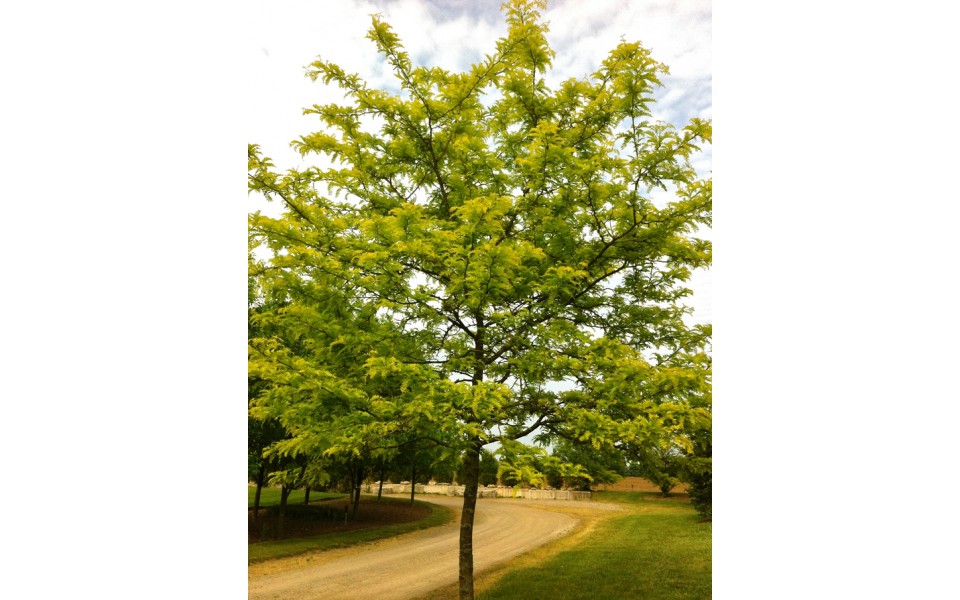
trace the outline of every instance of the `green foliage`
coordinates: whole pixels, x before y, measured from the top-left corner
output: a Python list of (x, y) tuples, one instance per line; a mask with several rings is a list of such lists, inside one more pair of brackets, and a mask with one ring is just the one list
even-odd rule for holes
[[(251, 215), (252, 246), (264, 244), (276, 253), (265, 263), (250, 260), (263, 297), (282, 298), (288, 303), (258, 317), (278, 334), (251, 340), (251, 372), (274, 385), (253, 408), (256, 416), (275, 416), (294, 437), (279, 453), (353, 454), (386, 452), (393, 434), (433, 428), (451, 434), (443, 443), (464, 447), (521, 437), (537, 426), (562, 431), (596, 447), (679, 432), (688, 416), (683, 401), (709, 388), (708, 358), (690, 349), (704, 336), (683, 323), (684, 282), (693, 268), (710, 265), (710, 244), (691, 235), (698, 225), (710, 225), (710, 182), (699, 178), (688, 160), (711, 136), (709, 122), (695, 120), (681, 130), (649, 119), (653, 93), (664, 70), (639, 43), (621, 43), (593, 76), (549, 90), (540, 75), (551, 65), (538, 3), (518, 2), (507, 6), (508, 33), (493, 54), (464, 74), (413, 67), (389, 26), (375, 17), (370, 36), (392, 68), (403, 91), (398, 96), (372, 89), (331, 63), (319, 59), (307, 70), (311, 77), (342, 88), (349, 103), (311, 107), (326, 129), (303, 136), (295, 145), (304, 155), (326, 154), (336, 166), (277, 173), (255, 145), (249, 148), (250, 189), (287, 207), (282, 218)], [(677, 200), (658, 209), (646, 193), (655, 187), (676, 189)], [(579, 381), (576, 392), (548, 392), (544, 384), (563, 379)], [(500, 91), (498, 100), (485, 100), (488, 91)]]
[(684, 465), (683, 477), (689, 487), (688, 491), (692, 503), (700, 515), (706, 519), (712, 519), (712, 437), (710, 431), (703, 431), (694, 438), (693, 450)]
[(264, 421), (248, 416), (248, 475), (249, 481), (257, 481), (261, 467), (270, 468), (269, 461), (263, 457), (264, 450), (286, 436), (286, 432), (275, 419)]
[[(498, 441), (503, 450), (497, 472), (518, 484), (543, 485), (548, 472), (588, 479), (585, 469), (514, 443), (539, 430), (599, 449), (668, 442), (690, 453), (689, 424), (709, 420), (709, 327), (686, 325), (684, 299), (691, 270), (711, 264), (711, 243), (697, 237), (697, 228), (711, 226), (712, 183), (697, 174), (690, 161), (713, 136), (710, 122), (695, 118), (681, 128), (652, 119), (653, 96), (665, 71), (638, 42), (620, 42), (592, 75), (550, 88), (545, 77), (553, 61), (539, 0), (513, 0), (503, 4), (508, 30), (493, 52), (462, 74), (414, 65), (389, 25), (375, 15), (368, 35), (393, 73), (399, 93), (371, 89), (360, 77), (320, 58), (306, 72), (313, 79), (342, 89), (344, 102), (306, 108), (321, 125), (292, 143), (305, 158), (323, 157), (322, 165), (279, 172), (255, 144), (248, 148), (249, 190), (285, 208), (277, 219), (257, 213), (250, 216), (251, 249), (262, 247), (273, 253), (267, 260), (250, 259), (256, 330), (249, 342), (250, 374), (268, 384), (252, 403), (251, 416), (279, 421), (290, 437), (272, 445), (267, 455), (299, 459), (304, 466), (334, 462), (392, 460), (409, 439), (423, 440), (441, 448), (442, 461), (463, 455), (475, 459), (483, 446)], [(675, 200), (657, 206), (650, 196), (657, 189), (672, 193)]]
[(686, 458), (676, 446), (665, 446), (652, 445), (640, 450), (635, 450), (632, 455), (635, 462), (632, 463), (633, 471), (636, 475), (647, 479), (659, 487), (663, 495), (667, 495), (671, 489), (681, 483), (681, 476)]
[(545, 472), (549, 470), (545, 464), (550, 458), (545, 448), (537, 446), (529, 446), (512, 441), (508, 441), (499, 449), (500, 459), (498, 466), (497, 477), (504, 485), (518, 487), (544, 487), (547, 483), (547, 477)]
[(496, 456), (491, 452), (482, 448), (480, 455), (480, 468), (479, 483), (482, 487), (498, 483), (499, 462)]
[[(452, 470), (457, 458), (450, 456), (441, 448), (427, 440), (412, 438), (399, 443), (397, 454), (391, 459), (391, 479), (397, 482), (411, 480), (415, 483), (427, 483), (437, 470)], [(414, 472), (416, 476), (412, 479)]]
[[(457, 482), (462, 484), (466, 478), (465, 469), (461, 454), (454, 456), (449, 456), (447, 460), (435, 464), (431, 474), (432, 478), (439, 482), (452, 483), (455, 473)], [(498, 483), (499, 462), (494, 453), (486, 449), (481, 449), (479, 457), (479, 485), (484, 486)]]
[(592, 446), (560, 439), (552, 444), (551, 454), (564, 464), (577, 465), (585, 471), (586, 475), (580, 476), (573, 474), (564, 475), (564, 472), (572, 472), (558, 469), (548, 473), (548, 480), (551, 486), (557, 488), (570, 488), (578, 490), (589, 491), (593, 485), (613, 483), (621, 479), (626, 473), (626, 461), (623, 454), (615, 449), (607, 448), (596, 449)]

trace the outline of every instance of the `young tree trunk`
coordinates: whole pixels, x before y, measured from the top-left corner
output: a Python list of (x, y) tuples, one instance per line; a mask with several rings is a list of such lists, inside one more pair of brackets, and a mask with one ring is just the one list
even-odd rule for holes
[(261, 464), (257, 477), (255, 496), (253, 508), (253, 516), (255, 520), (257, 519), (259, 508), (262, 487), (264, 482), (266, 465), (262, 463)]
[(385, 465), (382, 461), (381, 463), (379, 488), (378, 492), (377, 501), (380, 502), (381, 498), (384, 481), (385, 473)]
[(411, 505), (414, 504), (415, 489), (416, 481), (416, 467), (413, 467), (411, 477)]
[(305, 495), (304, 504), (308, 504), (309, 502), (310, 488), (309, 484), (305, 489)]
[(348, 488), (349, 493), (348, 506), (352, 507), (354, 503), (355, 493), (355, 486), (354, 479), (355, 475), (353, 470), (351, 468), (349, 476), (347, 480)]
[(352, 516), (356, 517), (359, 505), (360, 495), (360, 490), (365, 473), (362, 466), (357, 469), (356, 473), (355, 492), (355, 496), (353, 505)]
[(480, 441), (475, 439), (466, 452), (464, 458), (464, 482), (465, 487), (460, 529), (459, 568), (459, 600), (473, 600), (474, 596), (473, 559), (473, 525), (478, 492), (479, 478)]
[(289, 495), (292, 490), (289, 486), (283, 485), (281, 489), (281, 498), (278, 517), (278, 537), (283, 540), (284, 534), (284, 525), (285, 511)]

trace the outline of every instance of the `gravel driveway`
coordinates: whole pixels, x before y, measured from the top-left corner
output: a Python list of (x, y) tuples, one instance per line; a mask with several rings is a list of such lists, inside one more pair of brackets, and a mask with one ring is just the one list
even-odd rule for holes
[[(299, 561), (279, 572), (259, 574), (252, 568), (248, 581), (249, 599), (306, 600), (355, 600), (359, 598), (376, 598), (380, 600), (398, 600), (420, 597), (435, 589), (456, 583), (458, 579), (459, 523), (451, 523), (375, 543), (324, 552)], [(474, 526), (474, 573), (526, 552), (572, 531), (578, 520), (568, 514), (539, 509), (544, 503), (510, 499), (479, 499)], [(417, 499), (454, 508), (459, 513), (463, 498), (418, 494)], [(602, 509), (615, 509), (619, 507), (592, 502), (549, 501), (549, 504), (565, 504)]]

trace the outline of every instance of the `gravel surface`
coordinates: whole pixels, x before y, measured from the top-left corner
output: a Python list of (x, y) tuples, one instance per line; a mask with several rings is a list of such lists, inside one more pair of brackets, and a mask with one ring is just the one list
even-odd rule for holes
[[(249, 599), (306, 600), (318, 599), (331, 600), (369, 598), (381, 600), (398, 600), (420, 597), (435, 589), (456, 583), (458, 578), (459, 522), (455, 522), (376, 543), (325, 552), (280, 572), (261, 574), (252, 572), (248, 580)], [(619, 510), (616, 505), (579, 501), (528, 501), (512, 499), (479, 499), (474, 526), (474, 573), (526, 552), (571, 532), (578, 521), (572, 515), (538, 508), (558, 504), (603, 510)], [(417, 499), (454, 508), (458, 514), (463, 502), (461, 497), (418, 495)]]

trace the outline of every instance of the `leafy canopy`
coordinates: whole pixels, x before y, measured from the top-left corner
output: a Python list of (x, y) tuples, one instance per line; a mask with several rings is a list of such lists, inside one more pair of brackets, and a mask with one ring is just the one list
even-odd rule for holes
[[(651, 119), (653, 94), (667, 70), (638, 43), (620, 42), (592, 75), (548, 87), (545, 76), (553, 62), (540, 0), (514, 0), (503, 5), (509, 30), (491, 53), (462, 74), (413, 64), (392, 28), (375, 15), (368, 35), (396, 77), (397, 93), (371, 88), (360, 78), (321, 58), (309, 66), (309, 77), (343, 90), (344, 102), (305, 108), (321, 125), (292, 143), (305, 156), (325, 156), (329, 164), (279, 173), (255, 144), (249, 147), (249, 189), (285, 206), (281, 218), (250, 215), (251, 246), (269, 247), (272, 258), (250, 261), (262, 294), (287, 303), (262, 317), (284, 333), (250, 340), (250, 370), (274, 387), (254, 403), (257, 416), (277, 418), (293, 435), (288, 452), (385, 452), (394, 436), (416, 434), (457, 450), (520, 439), (537, 430), (601, 447), (622, 441), (679, 438), (691, 421), (709, 420), (709, 327), (684, 324), (686, 283), (692, 270), (711, 264), (711, 244), (696, 237), (697, 228), (711, 225), (712, 180), (698, 176), (690, 160), (712, 137), (710, 121), (694, 119), (681, 128)], [(650, 198), (655, 189), (670, 191), (675, 199), (660, 208)]]

